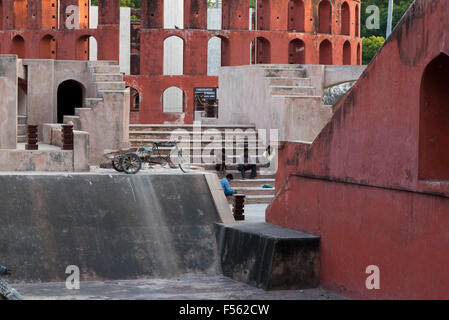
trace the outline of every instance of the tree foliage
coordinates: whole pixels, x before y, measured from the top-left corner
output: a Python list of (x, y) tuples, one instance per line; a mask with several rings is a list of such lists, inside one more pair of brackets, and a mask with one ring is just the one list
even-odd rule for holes
[[(374, 57), (385, 41), (388, 16), (388, 0), (363, 0), (361, 8), (361, 32), (363, 44), (362, 60), (364, 65), (369, 64), (373, 57)], [(413, 0), (394, 0), (393, 15), (393, 20), (392, 24), (394, 28), (401, 19), (404, 14), (410, 6)], [(374, 5), (380, 8), (380, 29), (367, 29), (366, 22), (369, 16), (366, 12), (366, 10), (370, 5)]]
[[(385, 37), (386, 33), (388, 13), (388, 0), (363, 0), (361, 8), (361, 31), (362, 37), (379, 36)], [(380, 8), (380, 28), (371, 30), (366, 27), (366, 22), (369, 15), (366, 12), (366, 8), (371, 5), (374, 5)], [(414, 0), (394, 0), (393, 19), (393, 27), (398, 23), (413, 1)]]
[[(122, 7), (139, 8), (140, 8), (140, 0), (120, 0), (120, 6)], [(91, 5), (97, 6), (98, 4), (98, 0), (91, 0)]]
[(363, 42), (362, 63), (365, 65), (369, 64), (372, 59), (376, 54), (385, 42), (385, 38), (381, 36), (372, 36), (368, 37), (364, 37), (362, 40)]

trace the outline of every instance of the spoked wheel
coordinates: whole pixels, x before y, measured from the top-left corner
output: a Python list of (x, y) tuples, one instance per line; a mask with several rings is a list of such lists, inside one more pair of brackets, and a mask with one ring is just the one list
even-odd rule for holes
[(142, 166), (142, 161), (140, 157), (137, 154), (133, 153), (128, 153), (121, 157), (122, 158), (120, 164), (121, 162), (121, 168), (125, 173), (130, 174), (135, 174), (140, 171), (140, 170)]
[(178, 151), (178, 164), (180, 169), (185, 173), (189, 172), (191, 169), (191, 165), (189, 159), (184, 155), (183, 157), (183, 151), (184, 150), (180, 149)]
[(115, 156), (112, 160), (112, 165), (115, 170), (119, 172), (123, 172), (123, 169), (121, 167), (121, 162), (122, 156)]

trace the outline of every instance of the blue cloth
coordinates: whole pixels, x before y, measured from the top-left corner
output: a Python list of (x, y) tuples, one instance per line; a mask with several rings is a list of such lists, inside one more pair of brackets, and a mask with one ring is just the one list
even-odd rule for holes
[(224, 178), (220, 180), (221, 185), (226, 196), (229, 196), (234, 194), (235, 193), (233, 189), (230, 186), (229, 182), (227, 178)]

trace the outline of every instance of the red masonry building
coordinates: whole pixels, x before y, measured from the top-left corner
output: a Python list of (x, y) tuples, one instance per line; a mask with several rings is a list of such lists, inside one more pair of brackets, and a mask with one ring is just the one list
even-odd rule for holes
[[(138, 50), (134, 49), (132, 69), (133, 75), (125, 77), (126, 84), (131, 87), (135, 97), (140, 96), (139, 108), (133, 108), (131, 115), (131, 123), (192, 123), (194, 119), (194, 87), (218, 87), (218, 76), (207, 76), (208, 52), (208, 42), (215, 37), (221, 38), (221, 66), (247, 65), (251, 63), (274, 64), (317, 64), (354, 65), (361, 64), (360, 9), (361, 5), (360, 1), (297, 0), (293, 1), (279, 0), (258, 0), (256, 10), (250, 27), (249, 0), (222, 0), (222, 30), (207, 30), (207, 0), (184, 0), (184, 29), (164, 29), (164, 0), (143, 0), (141, 4), (141, 21), (139, 33), (140, 45)], [(164, 40), (175, 36), (183, 41), (183, 71), (181, 75), (164, 75)], [(163, 112), (163, 99), (164, 91), (173, 87), (182, 89), (182, 113)]]

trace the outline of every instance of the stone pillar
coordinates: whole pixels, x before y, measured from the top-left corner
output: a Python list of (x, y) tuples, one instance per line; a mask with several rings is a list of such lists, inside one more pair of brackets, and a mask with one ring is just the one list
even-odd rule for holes
[(141, 0), (141, 13), (142, 11), (141, 20), (141, 29), (161, 28), (165, 27), (164, 26), (164, 0)]
[(17, 99), (18, 94), (17, 92), (18, 88), (17, 81), (17, 57), (13, 55), (5, 55), (0, 57), (0, 119), (3, 119), (0, 122), (0, 149), (17, 149), (17, 112), (18, 108)]

